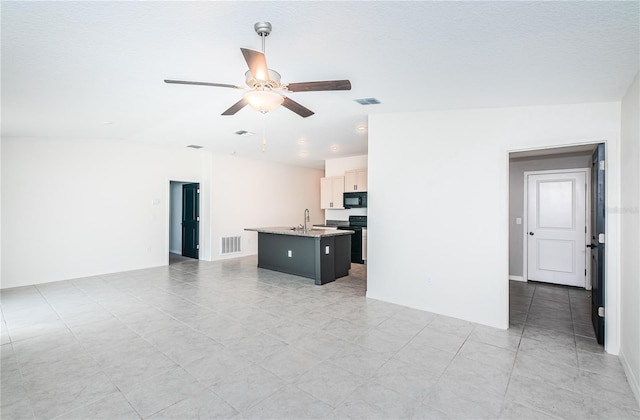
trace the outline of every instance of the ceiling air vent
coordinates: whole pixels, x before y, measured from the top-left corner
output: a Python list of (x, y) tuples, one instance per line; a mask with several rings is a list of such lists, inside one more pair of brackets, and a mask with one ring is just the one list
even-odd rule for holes
[(362, 105), (367, 105), (380, 104), (380, 102), (378, 99), (374, 98), (363, 98), (361, 99), (356, 99), (355, 101)]
[(200, 145), (195, 145), (194, 144), (190, 145), (186, 146), (186, 147), (196, 149), (200, 149), (204, 147)]
[(234, 133), (234, 134), (242, 136), (250, 136), (255, 134), (255, 133), (245, 130), (239, 130)]

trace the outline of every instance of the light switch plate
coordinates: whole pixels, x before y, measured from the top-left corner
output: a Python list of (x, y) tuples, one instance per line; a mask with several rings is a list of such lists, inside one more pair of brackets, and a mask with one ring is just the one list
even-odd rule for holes
[(325, 254), (328, 255), (330, 254), (330, 246), (326, 246), (325, 249)]
[(522, 218), (518, 217), (515, 219), (516, 225), (521, 225), (522, 223)]
[(292, 250), (288, 250), (287, 253), (289, 258), (293, 257), (292, 256)]

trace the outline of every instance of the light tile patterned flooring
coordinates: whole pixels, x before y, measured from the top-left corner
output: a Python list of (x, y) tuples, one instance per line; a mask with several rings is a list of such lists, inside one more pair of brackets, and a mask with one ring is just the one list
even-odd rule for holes
[(364, 298), (366, 266), (354, 265), (350, 276), (320, 287), (303, 278), (257, 269), (255, 256), (219, 262), (186, 261), (169, 266), (6, 290), (2, 290), (1, 419), (67, 419), (316, 418), (640, 418), (640, 413), (617, 357), (606, 354), (595, 342), (589, 322), (589, 295), (586, 291), (515, 282), (511, 284), (512, 327), (506, 331)]

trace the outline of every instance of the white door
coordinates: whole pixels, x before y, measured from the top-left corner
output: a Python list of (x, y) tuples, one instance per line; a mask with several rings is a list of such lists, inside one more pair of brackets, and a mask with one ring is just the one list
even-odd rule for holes
[(527, 231), (528, 265), (528, 279), (538, 281), (582, 287), (586, 285), (586, 181), (584, 172), (565, 172), (548, 174), (528, 175)]

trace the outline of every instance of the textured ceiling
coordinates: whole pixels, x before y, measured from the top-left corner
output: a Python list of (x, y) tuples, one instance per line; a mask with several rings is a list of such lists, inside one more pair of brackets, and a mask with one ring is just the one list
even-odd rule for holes
[[(178, 146), (199, 144), (210, 150), (321, 168), (325, 159), (367, 153), (367, 133), (356, 129), (367, 122), (367, 114), (437, 109), (553, 104), (620, 100), (639, 67), (639, 2), (248, 2), (1, 2), (2, 136), (74, 138), (110, 138)], [(247, 107), (231, 118), (219, 115), (241, 97), (241, 91), (214, 87), (167, 85), (161, 81), (167, 78), (237, 84), (243, 84), (246, 66), (239, 48), (261, 49), (261, 41), (252, 28), (256, 21), (271, 21), (274, 30), (265, 42), (268, 65), (282, 74), (283, 83), (350, 78), (352, 91), (291, 93), (290, 97), (317, 113), (306, 120), (282, 107), (264, 117)], [(377, 97), (381, 105), (361, 106), (353, 99)], [(243, 138), (232, 133), (243, 128), (257, 134)], [(259, 150), (263, 132), (268, 142), (264, 155)]]

